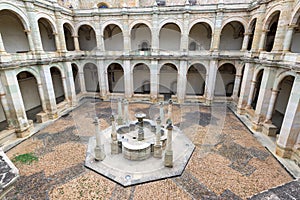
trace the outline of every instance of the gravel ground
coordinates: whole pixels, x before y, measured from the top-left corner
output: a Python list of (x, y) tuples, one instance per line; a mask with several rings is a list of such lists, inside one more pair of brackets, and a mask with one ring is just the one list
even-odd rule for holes
[[(93, 120), (96, 115), (100, 118), (100, 123), (102, 130), (110, 125), (109, 118), (112, 112), (116, 113), (116, 105), (109, 102), (94, 102), (90, 101), (83, 104), (68, 115), (61, 118), (29, 139), (6, 153), (12, 159), (17, 155), (28, 153), (33, 153), (40, 159), (28, 165), (17, 162), (15, 164), (20, 171), (21, 176), (16, 185), (15, 189), (7, 195), (7, 199), (145, 199), (245, 199), (272, 187), (283, 184), (292, 180), (289, 175), (265, 148), (261, 146), (251, 134), (225, 106), (219, 105), (214, 107), (173, 105), (173, 123), (181, 128), (196, 146), (195, 150), (182, 176), (124, 188), (100, 175), (85, 168), (84, 163), (87, 144), (89, 137), (94, 135), (94, 129)], [(134, 112), (145, 112), (152, 120), (157, 117), (159, 106), (145, 103), (130, 103), (129, 108), (130, 119), (134, 119)], [(167, 111), (167, 105), (164, 110)]]

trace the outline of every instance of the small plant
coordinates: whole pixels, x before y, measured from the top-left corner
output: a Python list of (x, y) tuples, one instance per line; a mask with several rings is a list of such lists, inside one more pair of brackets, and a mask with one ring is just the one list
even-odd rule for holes
[(34, 161), (38, 161), (38, 156), (37, 158), (34, 154), (33, 156), (33, 153), (25, 153), (27, 154), (23, 154), (16, 156), (13, 160), (13, 162), (20, 162), (24, 164), (30, 164)]

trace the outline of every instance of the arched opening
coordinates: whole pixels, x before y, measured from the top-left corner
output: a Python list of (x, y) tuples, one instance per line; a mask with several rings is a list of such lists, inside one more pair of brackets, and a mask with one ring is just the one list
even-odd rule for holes
[(181, 33), (181, 31), (178, 25), (174, 23), (166, 23), (161, 29), (159, 35), (159, 45), (161, 50), (171, 50), (176, 51), (180, 49)]
[(123, 69), (121, 65), (116, 63), (110, 64), (107, 70), (108, 78), (109, 88), (109, 92), (112, 93), (123, 93), (125, 92), (124, 77), (124, 73)]
[(272, 124), (273, 124), (278, 128), (277, 133), (280, 133), (280, 131), (284, 117), (286, 113), (286, 109), (289, 101), (290, 96), (294, 81), (294, 76), (286, 76), (280, 83), (278, 89), (278, 93), (274, 109), (272, 116)]
[(177, 75), (178, 77), (177, 67), (174, 65), (170, 63), (163, 65), (160, 70), (159, 87), (159, 94), (165, 95), (164, 96), (165, 99), (170, 99), (171, 97), (171, 95), (175, 95), (177, 92)]
[(104, 40), (105, 50), (112, 51), (123, 51), (124, 47), (123, 34), (121, 29), (118, 25), (112, 24), (108, 25), (107, 25), (104, 30)]
[(56, 103), (57, 104), (65, 100), (65, 96), (64, 91), (62, 77), (60, 70), (56, 67), (51, 67), (50, 69), (52, 80), (53, 87), (55, 95)]
[(76, 64), (72, 63), (71, 65), (72, 67), (72, 71), (74, 83), (75, 89), (76, 94), (80, 93), (81, 90), (80, 85), (80, 79), (79, 72), (78, 68)]
[(151, 47), (150, 48), (151, 40), (151, 32), (150, 28), (147, 25), (140, 23), (134, 26), (131, 31), (131, 49), (134, 50), (145, 51), (149, 51)]
[(270, 19), (269, 24), (267, 29), (268, 31), (266, 37), (264, 50), (268, 51), (266, 52), (271, 52), (274, 44), (276, 34), (280, 13), (279, 11), (275, 11), (270, 17)]
[(256, 20), (257, 22), (256, 18), (253, 20), (252, 20), (249, 30), (249, 38), (247, 48), (248, 51), (250, 51), (252, 47), (253, 40), (256, 24)]
[(201, 22), (203, 23), (198, 23), (193, 26), (190, 31), (189, 36), (189, 50), (191, 51), (204, 50), (208, 50), (210, 49), (212, 34), (212, 30), (209, 24), (205, 23)]
[(97, 66), (95, 64), (91, 63), (86, 63), (83, 68), (85, 84), (87, 93), (88, 92), (98, 92), (100, 91), (99, 82)]
[(204, 95), (205, 87), (206, 72), (206, 68), (201, 64), (195, 64), (191, 66), (190, 66), (187, 73), (187, 83), (186, 94), (189, 95), (195, 95), (200, 96)]
[(224, 26), (221, 32), (220, 45), (220, 50), (241, 50), (245, 31), (244, 27), (240, 22), (236, 21), (231, 21), (233, 22), (230, 22)]
[(222, 96), (231, 97), (233, 93), (233, 88), (235, 80), (236, 73), (236, 69), (234, 65), (227, 63), (225, 64), (224, 64), (220, 67), (219, 68), (217, 74), (215, 90), (215, 96)]
[(1, 32), (3, 42), (6, 52), (11, 53), (18, 53), (27, 52), (30, 50), (27, 35), (24, 30), (24, 27), (21, 21), (18, 16), (14, 13), (8, 10), (1, 10), (0, 13), (0, 34)]
[(74, 51), (75, 49), (74, 40), (72, 34), (72, 26), (71, 28), (70, 24), (65, 23), (63, 26), (64, 31), (65, 41), (66, 47), (68, 51)]
[(33, 120), (35, 123), (36, 119), (36, 114), (37, 114), (42, 111), (42, 108), (40, 96), (38, 88), (38, 84), (36, 79), (33, 74), (25, 71), (24, 72), (20, 72), (17, 76), (19, 86), (26, 113), (28, 119)]
[(263, 70), (260, 70), (257, 75), (256, 79), (256, 83), (255, 84), (253, 96), (251, 106), (255, 111), (257, 103), (257, 102), (259, 95), (260, 88), (263, 75)]
[(41, 38), (42, 42), (43, 50), (49, 52), (51, 52), (56, 51), (56, 47), (55, 38), (54, 32), (51, 24), (48, 20), (44, 18), (40, 18), (38, 21), (38, 24)]
[(91, 51), (97, 47), (96, 35), (94, 30), (91, 26), (87, 25), (81, 25), (78, 31), (78, 38), (79, 42), (80, 50), (85, 51)]
[(300, 42), (300, 18), (298, 18), (297, 22), (296, 26), (297, 25), (293, 30), (293, 33), (291, 47), (291, 52), (296, 53), (300, 53), (300, 44), (299, 46)]
[(97, 4), (97, 7), (101, 9), (104, 8), (108, 8), (109, 7), (107, 3), (103, 2), (101, 2)]
[(133, 70), (133, 81), (134, 93), (137, 94), (150, 94), (150, 70), (148, 66), (144, 64), (136, 64)]

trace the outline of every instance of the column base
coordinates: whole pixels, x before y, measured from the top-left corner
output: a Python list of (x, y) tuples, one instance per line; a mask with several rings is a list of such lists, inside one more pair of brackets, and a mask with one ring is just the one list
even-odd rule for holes
[(290, 148), (286, 148), (282, 147), (277, 144), (276, 145), (276, 155), (277, 155), (283, 158), (291, 158), (292, 153), (292, 149)]
[(37, 123), (43, 123), (49, 120), (48, 115), (47, 113), (43, 112), (36, 114)]
[(99, 146), (101, 147), (97, 146), (96, 146), (94, 150), (95, 152), (95, 159), (96, 161), (100, 161), (104, 160), (106, 156), (105, 153), (104, 149), (104, 145)]
[(16, 132), (18, 138), (23, 138), (29, 136), (30, 134), (31, 133), (29, 128), (25, 130), (19, 132), (18, 130), (17, 133)]
[(111, 146), (111, 152), (112, 156), (114, 154), (119, 154), (119, 150), (118, 141), (112, 141)]
[(206, 99), (205, 104), (207, 105), (211, 105), (213, 101), (214, 100)]
[(262, 133), (268, 136), (270, 136), (275, 137), (276, 135), (276, 133), (278, 129), (275, 125), (271, 124), (264, 123), (262, 126)]
[(254, 131), (261, 132), (262, 130), (262, 125), (256, 122), (252, 122), (252, 127), (251, 127)]
[(237, 107), (237, 114), (242, 115), (244, 115), (246, 112), (245, 108)]
[(48, 118), (52, 120), (55, 119), (59, 118), (58, 117), (58, 113), (57, 112), (55, 113), (48, 113)]

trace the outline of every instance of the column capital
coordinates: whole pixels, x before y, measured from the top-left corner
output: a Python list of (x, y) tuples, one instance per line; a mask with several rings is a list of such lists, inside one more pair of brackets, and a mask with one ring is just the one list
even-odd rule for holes
[(273, 91), (271, 92), (276, 94), (279, 93), (279, 90), (273, 89), (273, 87), (271, 91)]
[(288, 27), (288, 29), (293, 29), (299, 26), (296, 24), (290, 24), (286, 27)]

